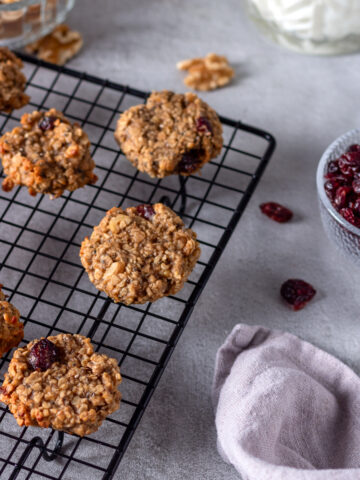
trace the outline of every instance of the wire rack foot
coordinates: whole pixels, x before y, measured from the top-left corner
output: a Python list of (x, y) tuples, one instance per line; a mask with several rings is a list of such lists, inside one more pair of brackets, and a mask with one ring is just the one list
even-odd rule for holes
[[(179, 194), (180, 192), (181, 202), (179, 212), (180, 216), (181, 216), (185, 213), (187, 200), (187, 196), (185, 179), (183, 176), (179, 176), (180, 189)], [(168, 206), (171, 206), (171, 202), (169, 197), (165, 195), (161, 197), (160, 202)]]
[(40, 437), (34, 437), (27, 446), (20, 458), (11, 475), (8, 480), (15, 480), (20, 472), (21, 468), (25, 463), (32, 450), (35, 446), (39, 448), (41, 452), (42, 456), (45, 461), (50, 462), (56, 458), (62, 447), (64, 438), (64, 432), (58, 432), (58, 436), (54, 450), (49, 454), (47, 450), (43, 441)]

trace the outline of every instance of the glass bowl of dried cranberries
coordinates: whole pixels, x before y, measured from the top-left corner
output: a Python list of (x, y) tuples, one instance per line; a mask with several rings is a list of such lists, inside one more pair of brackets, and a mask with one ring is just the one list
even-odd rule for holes
[(360, 264), (360, 129), (355, 129), (343, 135), (333, 142), (324, 153), (320, 160), (317, 171), (317, 187), (319, 199), (321, 217), (326, 233), (339, 249), (354, 261)]

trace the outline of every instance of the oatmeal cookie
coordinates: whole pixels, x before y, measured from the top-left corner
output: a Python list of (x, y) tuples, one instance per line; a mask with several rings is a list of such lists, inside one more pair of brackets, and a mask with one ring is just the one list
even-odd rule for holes
[(202, 166), (220, 153), (223, 142), (222, 137), (222, 127), (216, 112), (193, 93), (177, 94), (169, 91), (153, 92), (145, 104), (132, 107), (120, 116), (114, 135), (127, 158), (139, 171), (146, 172), (151, 176), (161, 178), (173, 174), (190, 175), (200, 170)]
[(186, 229), (182, 221), (172, 210), (161, 203), (151, 205), (141, 205), (124, 210), (115, 207), (108, 211), (106, 215), (96, 227), (90, 237), (85, 238), (81, 246), (80, 255), (81, 261), (88, 274), (91, 281), (99, 290), (103, 291), (116, 302), (121, 302), (125, 304), (152, 302), (164, 296), (177, 293), (181, 289), (195, 265), (200, 255), (200, 249), (194, 232), (190, 229)]
[(24, 327), (22, 322), (20, 322), (20, 313), (11, 303), (7, 302), (4, 294), (1, 289), (2, 286), (0, 284), (0, 357), (7, 352), (12, 348), (17, 347), (20, 342), (23, 338), (24, 334)]
[(51, 427), (72, 434), (83, 436), (97, 431), (105, 418), (119, 408), (121, 395), (117, 388), (121, 381), (121, 376), (116, 360), (95, 352), (89, 338), (80, 335), (60, 334), (46, 339), (34, 340), (25, 347), (16, 350), (10, 363), (1, 389), (0, 400), (6, 403), (20, 426), (36, 426), (44, 428)]
[(87, 135), (77, 123), (71, 124), (62, 113), (54, 109), (44, 112), (35, 111), (30, 114), (26, 113), (21, 118), (21, 126), (16, 127), (10, 132), (5, 133), (0, 139), (0, 156), (6, 177), (2, 185), (3, 191), (9, 191), (16, 185), (23, 185), (27, 187), (30, 194), (45, 193), (57, 198), (66, 190), (73, 191), (87, 184), (95, 183), (97, 178), (93, 171), (95, 164), (90, 154), (90, 142)]
[(24, 93), (26, 83), (26, 79), (21, 70), (23, 66), (23, 62), (6, 47), (0, 47), (0, 111), (8, 112), (8, 113), (15, 109), (21, 108), (29, 102), (29, 96)]

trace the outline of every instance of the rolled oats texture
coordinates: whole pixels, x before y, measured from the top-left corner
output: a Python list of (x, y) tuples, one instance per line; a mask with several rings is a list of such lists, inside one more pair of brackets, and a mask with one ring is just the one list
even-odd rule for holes
[(106, 417), (118, 409), (121, 396), (117, 386), (121, 383), (120, 371), (116, 360), (100, 353), (95, 352), (89, 338), (80, 335), (60, 334), (56, 336), (51, 336), (47, 339), (54, 343), (59, 352), (59, 360), (53, 363), (50, 368), (44, 371), (33, 370), (27, 360), (28, 355), (32, 348), (39, 340), (34, 340), (25, 347), (16, 350), (10, 363), (2, 386), (0, 390), (0, 400), (8, 405), (19, 426), (35, 426), (45, 428), (52, 428), (81, 436), (87, 435), (97, 431)]
[[(152, 177), (161, 178), (173, 174), (187, 175), (198, 172), (204, 165), (221, 152), (223, 142), (222, 135), (222, 126), (215, 111), (195, 94), (191, 92), (180, 94), (165, 90), (160, 92), (153, 92), (145, 104), (133, 106), (122, 114), (118, 121), (114, 136), (129, 161), (139, 170), (147, 173)], [(189, 171), (184, 164), (184, 160), (188, 160), (188, 155), (193, 163)], [(199, 128), (198, 122), (204, 120), (208, 125), (208, 129)]]
[(71, 124), (62, 113), (53, 108), (46, 112), (35, 111), (30, 114), (26, 112), (21, 118), (21, 125), (16, 127), (10, 132), (5, 133), (0, 139), (0, 156), (6, 177), (2, 185), (3, 191), (11, 191), (15, 185), (22, 185), (27, 187), (30, 194), (44, 193), (49, 194), (53, 197), (58, 197), (66, 190), (73, 191), (88, 184), (94, 183), (97, 179), (93, 171), (95, 165), (90, 153), (90, 142), (87, 135), (77, 123)]
[(21, 108), (29, 102), (29, 96), (24, 93), (26, 82), (26, 78), (22, 71), (23, 65), (22, 61), (6, 47), (0, 47), (0, 110), (8, 113), (15, 109)]
[(199, 244), (196, 239), (196, 235), (192, 230), (185, 227), (182, 221), (172, 210), (161, 203), (153, 204), (154, 214), (149, 220), (139, 215), (136, 207), (130, 207), (125, 210), (115, 207), (109, 210), (98, 226), (94, 227), (93, 233), (82, 242), (80, 253), (81, 261), (92, 283), (116, 302), (121, 302), (126, 304), (152, 302), (162, 297), (177, 293), (183, 286), (194, 267), (200, 255)]
[(18, 346), (24, 335), (24, 326), (22, 322), (20, 322), (20, 313), (11, 303), (6, 301), (6, 297), (2, 291), (2, 287), (0, 284), (0, 357), (11, 349)]

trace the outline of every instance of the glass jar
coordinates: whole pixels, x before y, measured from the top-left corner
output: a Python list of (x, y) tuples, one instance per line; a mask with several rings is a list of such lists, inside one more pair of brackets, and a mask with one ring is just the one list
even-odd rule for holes
[(245, 0), (250, 17), (264, 34), (279, 44), (303, 53), (314, 54), (342, 54), (360, 50), (360, 0)]
[(0, 45), (15, 48), (21, 47), (45, 35), (54, 29), (56, 25), (64, 21), (68, 13), (74, 6), (76, 0), (0, 0)]

